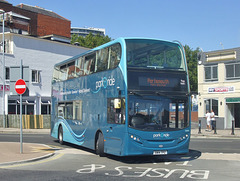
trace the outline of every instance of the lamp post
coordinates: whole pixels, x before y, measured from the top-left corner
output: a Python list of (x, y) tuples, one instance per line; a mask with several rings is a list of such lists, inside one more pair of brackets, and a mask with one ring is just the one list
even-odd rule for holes
[(0, 14), (4, 15), (3, 16), (2, 27), (2, 50), (3, 48), (2, 55), (2, 67), (3, 65), (2, 69), (3, 75), (2, 79), (3, 83), (3, 125), (4, 129), (6, 127), (5, 122), (5, 35), (4, 37), (5, 31), (4, 33), (5, 29), (5, 17), (4, 19), (5, 11), (1, 9), (0, 10)]

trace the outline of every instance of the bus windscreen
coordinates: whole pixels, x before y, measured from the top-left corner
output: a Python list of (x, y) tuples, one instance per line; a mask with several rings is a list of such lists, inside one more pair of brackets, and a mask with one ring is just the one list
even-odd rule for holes
[(148, 39), (128, 39), (130, 40), (126, 40), (127, 52), (127, 63), (128, 67), (148, 68), (151, 69), (175, 69), (185, 71), (185, 67), (183, 55), (182, 51), (178, 44), (169, 42), (159, 41)]

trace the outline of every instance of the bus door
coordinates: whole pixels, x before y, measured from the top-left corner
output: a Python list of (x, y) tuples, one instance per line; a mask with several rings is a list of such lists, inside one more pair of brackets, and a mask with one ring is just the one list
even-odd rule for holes
[(105, 151), (108, 153), (114, 154), (121, 155), (121, 150), (124, 138), (125, 126), (125, 98), (112, 98), (108, 99), (108, 107), (107, 112), (108, 110), (107, 117), (107, 128), (105, 138), (106, 139), (105, 146)]

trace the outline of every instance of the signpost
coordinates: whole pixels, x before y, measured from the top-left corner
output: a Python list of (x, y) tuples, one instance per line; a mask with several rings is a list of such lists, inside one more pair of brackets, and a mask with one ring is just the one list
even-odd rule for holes
[[(15, 86), (15, 90), (20, 96), (20, 151), (21, 155), (23, 152), (22, 141), (23, 143), (22, 138), (22, 94), (24, 94), (26, 90), (26, 84), (24, 80), (22, 79), (20, 79), (16, 81)], [(23, 77), (22, 74), (23, 76), (22, 67), (22, 61), (21, 59), (20, 73), (21, 78)]]
[(26, 90), (26, 84), (24, 80), (22, 79), (20, 79), (16, 81), (15, 86), (15, 90), (19, 95), (20, 93), (20, 153), (23, 153), (22, 144), (22, 94), (24, 94)]

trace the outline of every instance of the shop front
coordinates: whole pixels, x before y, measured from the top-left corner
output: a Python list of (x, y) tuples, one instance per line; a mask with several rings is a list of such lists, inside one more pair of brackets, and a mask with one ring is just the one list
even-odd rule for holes
[(240, 97), (236, 97), (238, 98), (226, 98), (226, 127), (228, 128), (232, 128), (232, 125), (233, 123), (235, 128), (240, 128)]

